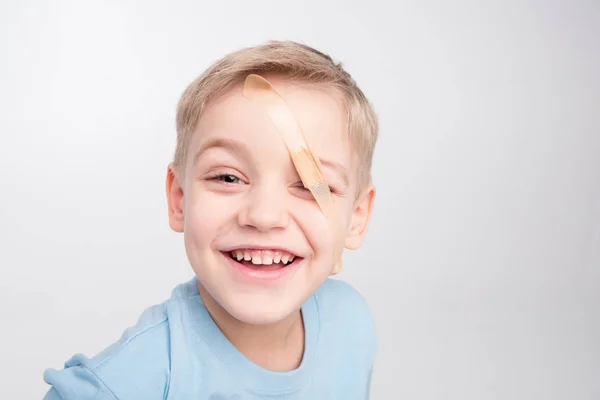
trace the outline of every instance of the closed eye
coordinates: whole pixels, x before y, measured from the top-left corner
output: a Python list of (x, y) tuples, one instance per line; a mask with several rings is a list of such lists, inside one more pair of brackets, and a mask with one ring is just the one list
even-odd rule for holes
[[(309, 192), (310, 194), (310, 189), (305, 186), (303, 186), (305, 185), (301, 182), (294, 186), (294, 187), (306, 192)], [(329, 189), (332, 194), (336, 194), (337, 193), (335, 189), (333, 187), (329, 186)]]

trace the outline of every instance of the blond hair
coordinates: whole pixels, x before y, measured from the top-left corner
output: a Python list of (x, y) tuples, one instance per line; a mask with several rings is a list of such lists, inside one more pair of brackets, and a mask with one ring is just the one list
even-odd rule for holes
[(370, 103), (350, 75), (342, 67), (341, 63), (335, 63), (331, 57), (308, 46), (290, 41), (273, 41), (257, 46), (243, 49), (229, 54), (212, 65), (186, 88), (178, 104), (176, 120), (177, 140), (174, 163), (180, 171), (183, 171), (190, 139), (205, 108), (210, 101), (223, 94), (235, 85), (242, 83), (249, 74), (269, 74), (313, 84), (327, 85), (341, 92), (347, 116), (347, 124), (352, 147), (358, 158), (356, 168), (358, 180), (358, 193), (371, 181), (371, 173), (372, 157), (378, 134), (378, 123), (376, 115)]

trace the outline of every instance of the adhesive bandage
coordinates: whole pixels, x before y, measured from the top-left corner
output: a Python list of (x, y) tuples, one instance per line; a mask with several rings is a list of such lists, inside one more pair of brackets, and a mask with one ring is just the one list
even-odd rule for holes
[(289, 150), (293, 163), (305, 187), (311, 191), (321, 210), (329, 222), (334, 233), (335, 243), (332, 275), (339, 273), (342, 267), (343, 233), (339, 213), (325, 177), (320, 163), (311, 150), (293, 113), (283, 98), (264, 77), (252, 73), (246, 78), (243, 88), (243, 96), (259, 104), (266, 112), (275, 125), (278, 132)]

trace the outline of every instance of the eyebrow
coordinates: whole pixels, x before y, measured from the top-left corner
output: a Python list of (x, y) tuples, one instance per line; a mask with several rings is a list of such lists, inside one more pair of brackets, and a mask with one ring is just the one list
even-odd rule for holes
[[(224, 138), (213, 138), (204, 143), (200, 148), (194, 157), (193, 165), (196, 165), (201, 155), (211, 148), (222, 148), (237, 153), (247, 154), (248, 150), (246, 146), (243, 142), (237, 140)], [(342, 164), (328, 160), (319, 158), (319, 161), (322, 166), (332, 169), (340, 175), (345, 185), (349, 187), (349, 178), (347, 169)]]
[(244, 143), (236, 140), (224, 138), (214, 138), (205, 142), (200, 148), (194, 157), (193, 165), (196, 165), (201, 155), (210, 149), (215, 148), (222, 148), (231, 151), (235, 153), (246, 153), (248, 152), (247, 148)]
[(338, 173), (341, 177), (342, 178), (345, 185), (345, 186), (349, 186), (349, 181), (348, 172), (346, 168), (342, 165), (339, 163), (331, 161), (324, 159), (319, 159), (319, 161), (324, 167), (328, 167), (332, 169)]

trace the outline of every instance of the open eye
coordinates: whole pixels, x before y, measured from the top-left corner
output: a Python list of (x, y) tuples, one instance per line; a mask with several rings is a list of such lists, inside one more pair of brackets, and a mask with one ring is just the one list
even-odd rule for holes
[(213, 180), (220, 181), (227, 184), (240, 184), (244, 183), (241, 179), (234, 175), (230, 174), (219, 174), (210, 178), (210, 180)]

